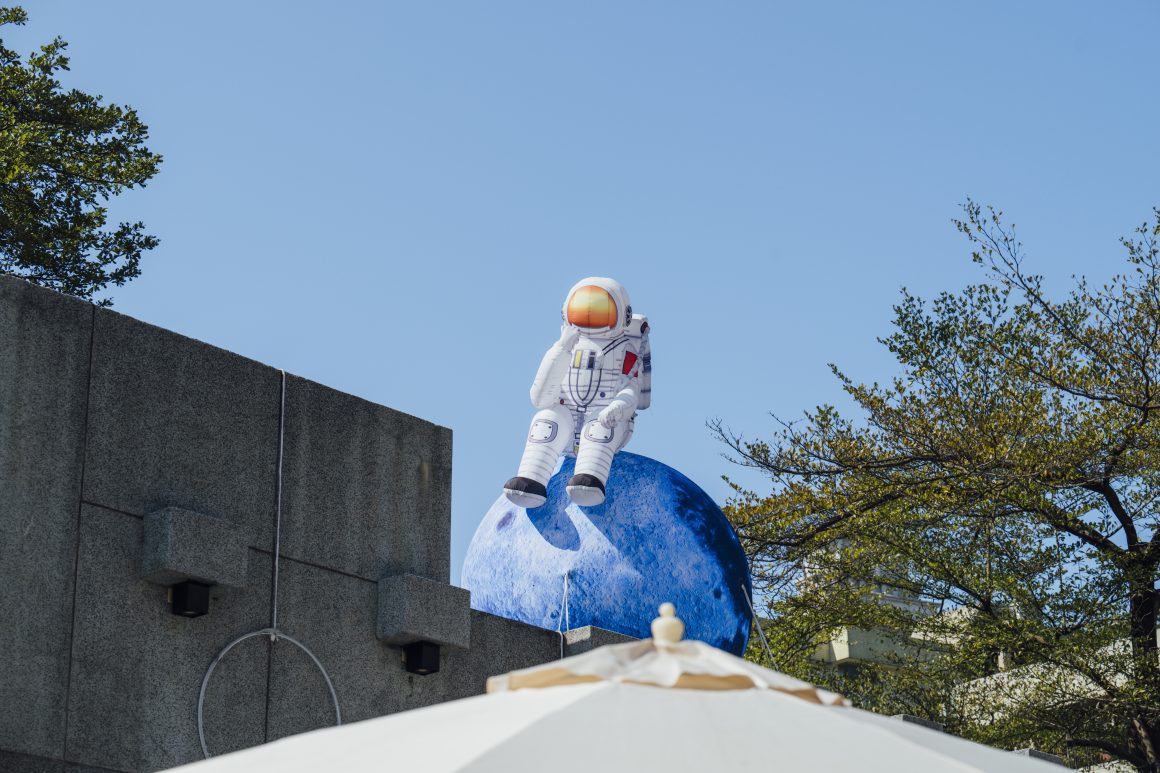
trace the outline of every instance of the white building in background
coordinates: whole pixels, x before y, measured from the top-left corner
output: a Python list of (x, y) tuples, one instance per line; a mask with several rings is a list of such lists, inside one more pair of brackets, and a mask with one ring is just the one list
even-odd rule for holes
[[(1032, 697), (1038, 690), (1049, 689), (1063, 706), (1080, 701), (1098, 699), (1102, 692), (1095, 683), (1075, 673), (1056, 666), (1037, 664), (1014, 666), (1005, 652), (997, 655), (1000, 672), (959, 685), (954, 692), (955, 700), (965, 707), (966, 715), (977, 723), (986, 724), (1005, 721), (1008, 712), (1003, 708), (1013, 709), (1019, 702)], [(812, 658), (846, 673), (853, 673), (863, 664), (890, 666), (906, 657), (934, 658), (939, 651), (953, 648), (957, 642), (955, 637), (946, 634), (936, 637), (917, 631), (902, 635), (898, 632), (842, 626), (835, 628), (830, 638), (816, 645)], [(976, 611), (962, 606), (943, 611), (939, 604), (923, 600), (904, 590), (879, 584), (869, 591), (882, 602), (914, 613), (920, 618), (938, 616), (943, 623), (970, 616)], [(1134, 773), (1135, 767), (1122, 761), (1111, 761), (1080, 769), (1089, 773)], [(1128, 652), (1129, 643), (1125, 640), (1103, 648), (1096, 658), (1110, 665)], [(1125, 677), (1108, 677), (1122, 682)], [(972, 714), (971, 704), (978, 706)], [(1156, 636), (1160, 644), (1160, 628)]]
[[(818, 643), (812, 655), (813, 660), (832, 665), (842, 672), (852, 672), (865, 663), (888, 665), (899, 657), (907, 654), (907, 646), (897, 632), (874, 630), (850, 626), (836, 627), (829, 639)], [(867, 589), (868, 593), (880, 603), (904, 610), (921, 618), (941, 613), (941, 604), (924, 600), (911, 592), (880, 582)], [(906, 639), (913, 642), (915, 650), (921, 647), (931, 649), (931, 643), (918, 633), (905, 634)], [(814, 580), (814, 569), (807, 562), (801, 584), (806, 586)], [(842, 546), (838, 544), (834, 550), (840, 550)]]

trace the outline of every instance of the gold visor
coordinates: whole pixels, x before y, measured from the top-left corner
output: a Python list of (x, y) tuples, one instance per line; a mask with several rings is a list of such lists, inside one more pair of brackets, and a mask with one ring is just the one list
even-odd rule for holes
[(578, 327), (596, 329), (616, 327), (618, 319), (618, 313), (615, 301), (607, 291), (600, 287), (592, 285), (579, 287), (572, 295), (567, 304), (567, 322)]

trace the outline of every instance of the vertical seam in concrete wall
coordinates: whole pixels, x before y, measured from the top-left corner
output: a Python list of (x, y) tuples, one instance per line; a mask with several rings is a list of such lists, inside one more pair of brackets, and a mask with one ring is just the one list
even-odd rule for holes
[[(280, 444), (284, 441), (286, 410), (290, 386), (290, 378), (283, 370), (279, 370), (278, 409), (278, 420), (276, 442)], [(264, 742), (269, 742), (269, 714), (275, 639), (266, 642), (267, 654), (267, 673), (263, 732)], [(274, 467), (275, 485), (274, 519), (278, 519), (280, 515), (281, 482), (279, 478), (281, 474), (281, 448)], [(277, 591), (273, 566), (273, 562), (278, 560), (278, 550), (277, 537), (275, 535), (271, 553), (272, 557), (271, 588), (271, 626), (275, 625), (272, 611), (277, 603), (276, 595)], [(281, 525), (275, 522), (273, 534), (277, 535)]]
[(90, 338), (88, 350), (88, 363), (84, 393), (85, 399), (81, 448), (81, 459), (75, 527), (74, 550), (74, 570), (72, 586), (72, 609), (70, 617), (70, 628), (68, 640), (69, 654), (67, 663), (66, 680), (64, 695), (64, 717), (60, 760), (67, 760), (69, 721), (71, 713), (70, 700), (75, 634), (77, 587), (79, 568), (81, 517), (84, 505), (84, 481), (87, 458), (87, 448), (89, 424), (89, 409), (91, 402), (91, 382), (92, 378), (97, 307), (93, 305), (91, 309), (90, 324)]

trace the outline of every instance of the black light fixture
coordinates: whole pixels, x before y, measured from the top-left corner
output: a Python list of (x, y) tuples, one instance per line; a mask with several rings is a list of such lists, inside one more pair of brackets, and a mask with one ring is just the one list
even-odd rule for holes
[(171, 612), (175, 615), (191, 618), (202, 616), (208, 612), (210, 597), (209, 593), (211, 585), (191, 580), (187, 580), (172, 586), (170, 590)]
[(438, 645), (428, 641), (418, 641), (403, 646), (403, 658), (405, 667), (408, 672), (423, 675), (428, 675), (438, 672), (440, 667), (440, 653)]

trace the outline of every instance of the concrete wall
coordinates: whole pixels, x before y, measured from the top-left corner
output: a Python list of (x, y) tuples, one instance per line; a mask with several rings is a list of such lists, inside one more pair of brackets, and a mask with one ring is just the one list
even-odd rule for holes
[[(281, 378), (277, 369), (9, 277), (0, 276), (0, 769), (8, 771), (157, 770), (201, 758), (195, 718), (198, 690), (209, 663), (232, 639), (270, 624)], [(378, 579), (403, 572), (446, 584), (449, 577), (451, 431), (291, 375), (287, 381), (278, 629), (308, 645), (330, 673), (347, 722), (482, 692), (486, 676), (558, 658), (561, 643), (555, 633), (471, 611), (469, 648), (444, 647), (440, 672), (422, 677), (404, 671), (400, 650), (376, 638)], [(334, 723), (334, 711), (324, 680), (306, 655), (289, 643), (261, 637), (242, 642), (222, 660), (206, 690), (205, 733), (211, 753), (222, 753)], [(245, 544), (244, 587), (214, 586), (209, 614), (192, 620), (170, 614), (166, 588), (141, 579), (145, 516), (171, 506), (230, 522)], [(568, 646), (576, 652), (592, 645), (594, 634), (572, 632)]]

